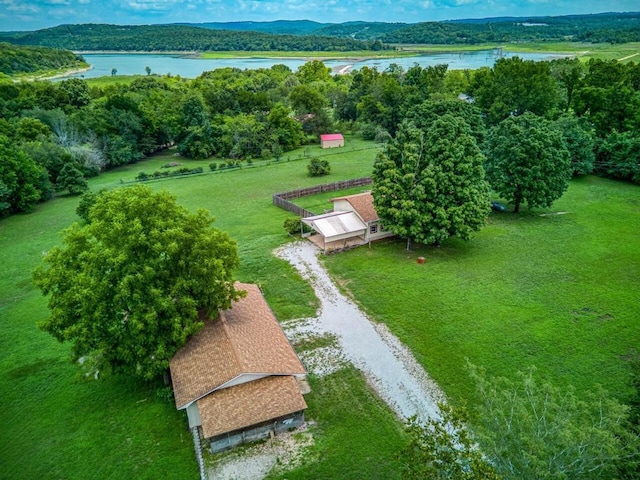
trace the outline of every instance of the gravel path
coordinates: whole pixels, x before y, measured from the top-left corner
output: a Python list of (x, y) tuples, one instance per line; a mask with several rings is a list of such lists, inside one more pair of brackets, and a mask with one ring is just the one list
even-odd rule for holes
[(328, 274), (317, 258), (318, 250), (311, 242), (297, 242), (283, 246), (275, 252), (277, 256), (290, 262), (313, 287), (321, 305), (318, 317), (310, 319), (298, 328), (304, 333), (331, 334), (337, 337), (344, 357), (363, 372), (369, 382), (383, 400), (403, 419), (416, 414), (420, 420), (438, 417), (437, 403), (444, 400), (444, 395), (435, 383), (417, 362), (409, 350), (382, 324), (373, 324), (355, 304), (341, 293), (331, 280)]
[[(303, 277), (311, 283), (321, 304), (317, 317), (292, 321), (283, 326), (288, 337), (330, 335), (336, 338), (338, 345), (315, 349), (310, 352), (302, 352), (301, 359), (309, 370), (319, 375), (329, 374), (349, 362), (363, 372), (369, 383), (383, 400), (403, 419), (416, 414), (421, 420), (438, 416), (437, 402), (444, 401), (444, 395), (419, 364), (408, 349), (382, 324), (373, 324), (352, 301), (340, 293), (317, 258), (319, 251), (311, 242), (298, 242), (289, 244), (277, 250), (276, 255), (288, 261), (298, 269)], [(289, 469), (301, 460), (306, 448), (314, 443), (310, 433), (301, 428), (294, 432), (282, 434), (266, 442), (249, 447), (238, 454), (231, 453), (208, 467), (208, 478), (212, 480), (261, 480), (274, 468)]]

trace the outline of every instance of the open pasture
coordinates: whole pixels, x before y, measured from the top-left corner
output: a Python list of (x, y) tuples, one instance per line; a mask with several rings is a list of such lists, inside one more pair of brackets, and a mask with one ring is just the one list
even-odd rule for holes
[[(628, 393), (629, 374), (625, 360), (635, 354), (640, 340), (638, 281), (640, 274), (639, 187), (594, 177), (573, 180), (566, 195), (547, 211), (492, 214), (487, 227), (470, 242), (451, 241), (438, 248), (419, 246), (411, 253), (404, 251), (405, 241), (391, 241), (326, 257), (326, 265), (375, 320), (387, 323), (456, 403), (473, 401), (464, 366), (465, 357), (486, 368), (491, 375), (509, 375), (533, 365), (557, 384), (573, 384), (582, 392), (599, 382), (620, 400)], [(0, 419), (0, 478), (120, 479), (139, 478), (195, 479), (198, 475), (191, 439), (183, 415), (151, 385), (116, 376), (97, 381), (76, 378), (77, 370), (68, 360), (70, 349), (37, 329), (36, 322), (47, 315), (46, 301), (31, 284), (31, 270), (40, 262), (41, 254), (60, 241), (60, 231), (74, 221), (77, 198), (64, 196), (39, 206), (35, 212), (0, 221), (0, 247), (3, 253), (3, 274), (0, 280), (0, 397), (4, 406)], [(176, 195), (180, 203), (190, 209), (205, 208), (217, 218), (214, 226), (230, 233), (238, 242), (242, 264), (236, 275), (239, 281), (259, 283), (276, 315), (282, 320), (311, 316), (318, 305), (311, 289), (287, 263), (274, 257), (271, 250), (289, 240), (282, 222), (292, 215), (271, 205), (272, 193), (318, 184), (369, 175), (377, 145), (350, 139), (346, 148), (323, 151), (316, 146), (289, 153), (279, 161), (255, 161), (253, 166), (148, 182), (155, 189), (165, 189)], [(353, 472), (367, 472), (368, 478), (391, 478), (398, 473), (395, 453), (403, 442), (399, 423), (371, 392), (360, 375), (345, 371), (323, 378), (312, 378), (308, 417), (317, 422), (315, 444), (309, 452), (310, 463), (295, 470), (288, 478), (354, 478)], [(91, 179), (91, 188), (125, 188), (140, 171), (153, 172), (172, 160), (191, 167), (212, 163), (187, 161), (168, 152)], [(307, 176), (308, 155), (319, 155), (331, 162), (331, 176), (315, 178)], [(332, 208), (326, 200), (339, 194), (335, 191), (325, 197), (303, 199), (308, 209)], [(417, 255), (428, 258), (423, 266), (415, 262)]]

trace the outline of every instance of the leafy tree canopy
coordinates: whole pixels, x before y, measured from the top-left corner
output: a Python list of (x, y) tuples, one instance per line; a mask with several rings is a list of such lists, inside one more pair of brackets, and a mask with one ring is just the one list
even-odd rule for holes
[(231, 273), (239, 264), (236, 244), (228, 235), (211, 227), (212, 219), (203, 209), (193, 214), (176, 204), (175, 197), (165, 192), (155, 193), (145, 185), (100, 193), (88, 211), (88, 223), (82, 226), (74, 224), (64, 232), (63, 245), (56, 247), (47, 253), (42, 264), (33, 272), (35, 284), (48, 298), (50, 317), (40, 323), (40, 327), (61, 342), (72, 342), (75, 359), (82, 359), (91, 373), (109, 371), (132, 374), (149, 379), (165, 373), (171, 356), (203, 325), (199, 312), (213, 315), (221, 308), (229, 308), (232, 300), (242, 295), (234, 289)]
[(509, 118), (492, 129), (488, 139), (488, 157), (486, 165), (487, 178), (495, 191), (514, 204), (514, 212), (518, 212), (521, 204), (525, 202), (531, 207), (549, 207), (556, 199), (560, 198), (567, 188), (572, 169), (568, 151), (561, 133), (552, 123), (531, 113)]
[(463, 119), (448, 114), (439, 119), (424, 131), (407, 122), (402, 123), (397, 135), (376, 158), (374, 165), (372, 193), (375, 207), (385, 227), (408, 241), (407, 248), (410, 249), (412, 240), (427, 244), (438, 244), (452, 236), (467, 239), (484, 224), (489, 212), (488, 185), (484, 178), (483, 164), (484, 158), (468, 126)]
[(402, 452), (400, 456), (403, 463), (402, 478), (410, 480), (422, 480), (426, 479), (443, 480), (497, 480), (501, 477), (496, 473), (493, 467), (478, 448), (472, 434), (467, 428), (468, 416), (464, 409), (454, 409), (446, 404), (439, 404), (441, 419), (429, 419), (423, 425), (414, 417), (410, 418), (407, 423), (405, 429), (409, 437), (409, 443)]
[(487, 113), (487, 118), (491, 124), (496, 124), (512, 115), (520, 115), (526, 112), (530, 112), (540, 115), (545, 115), (561, 105), (560, 92), (551, 73), (551, 68), (548, 62), (537, 62), (514, 57), (499, 59), (491, 70), (483, 69), (475, 76), (471, 91), (477, 105)]
[(541, 380), (532, 369), (520, 374), (520, 378), (516, 381), (504, 378), (488, 379), (482, 369), (469, 365), (472, 379), (480, 398), (475, 433), (481, 449), (500, 475), (507, 479), (609, 479), (618, 478), (616, 470), (618, 465), (638, 462), (638, 435), (624, 425), (629, 413), (627, 407), (610, 398), (599, 387), (586, 396), (578, 396), (572, 387), (558, 387)]
[(46, 170), (38, 165), (26, 154), (21, 150), (15, 147), (7, 137), (0, 135), (0, 181), (2, 185), (0, 193), (0, 216), (12, 213), (31, 211), (39, 201), (49, 195), (51, 188)]
[(588, 123), (584, 117), (577, 117), (565, 114), (555, 121), (555, 126), (561, 131), (570, 155), (571, 163), (574, 175), (582, 175), (591, 173), (594, 167), (595, 155), (594, 148), (595, 144), (593, 127)]

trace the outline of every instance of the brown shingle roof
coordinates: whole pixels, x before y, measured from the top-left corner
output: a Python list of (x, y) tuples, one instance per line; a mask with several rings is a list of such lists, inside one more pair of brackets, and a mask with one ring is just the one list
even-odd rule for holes
[(356, 213), (366, 222), (378, 220), (378, 215), (373, 204), (373, 198), (371, 192), (365, 192), (363, 193), (331, 199), (332, 202), (339, 200), (344, 200), (350, 203)]
[(209, 438), (217, 435), (264, 422), (306, 409), (307, 407), (296, 381), (293, 376), (272, 376), (217, 391), (197, 401), (204, 437)]
[(236, 284), (237, 290), (247, 290), (247, 296), (233, 303), (232, 308), (221, 312), (216, 321), (205, 319), (205, 326), (186, 343), (169, 362), (176, 404), (179, 409), (204, 396), (243, 374), (285, 375), (306, 374), (305, 370), (257, 286), (249, 284)]

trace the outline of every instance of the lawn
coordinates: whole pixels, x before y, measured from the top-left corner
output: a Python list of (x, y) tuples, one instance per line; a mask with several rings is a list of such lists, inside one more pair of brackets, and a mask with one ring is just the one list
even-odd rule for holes
[[(324, 258), (329, 269), (376, 320), (384, 322), (413, 350), (419, 360), (456, 403), (473, 400), (464, 366), (465, 357), (486, 368), (491, 375), (510, 375), (531, 365), (560, 385), (573, 384), (583, 393), (599, 382), (620, 399), (628, 392), (629, 373), (624, 360), (635, 354), (640, 340), (638, 281), (640, 277), (640, 187), (589, 176), (572, 182), (566, 195), (547, 211), (492, 214), (488, 225), (471, 242), (451, 241), (438, 248), (420, 246), (406, 253), (404, 241), (389, 241)], [(120, 479), (129, 478), (196, 479), (198, 473), (185, 417), (156, 393), (158, 387), (117, 376), (98, 381), (78, 379), (77, 370), (68, 360), (70, 350), (36, 328), (36, 322), (46, 316), (46, 302), (32, 285), (30, 273), (44, 252), (60, 241), (60, 231), (75, 220), (76, 197), (61, 197), (38, 207), (33, 213), (0, 220), (0, 247), (3, 253), (3, 274), (0, 278), (0, 346), (0, 399), (4, 405), (0, 418), (0, 478)], [(276, 315), (282, 320), (310, 316), (318, 306), (311, 289), (287, 263), (272, 256), (272, 250), (290, 239), (282, 225), (292, 215), (271, 205), (271, 194), (311, 185), (369, 175), (377, 145), (348, 138), (348, 147), (323, 152), (318, 146), (289, 153), (278, 162), (267, 159), (239, 169), (206, 172), (209, 161), (195, 162), (174, 157), (172, 150), (90, 180), (91, 189), (127, 187), (141, 170), (150, 173), (171, 161), (205, 168), (205, 174), (147, 182), (152, 188), (170, 190), (188, 209), (206, 208), (217, 218), (215, 226), (230, 233), (238, 242), (242, 264), (237, 273), (238, 280), (259, 283)], [(283, 478), (352, 478), (364, 471), (366, 478), (390, 478), (398, 472), (394, 455), (402, 442), (399, 423), (370, 391), (358, 373), (348, 370), (321, 379), (313, 378), (307, 417), (318, 424), (310, 461)], [(330, 160), (332, 172), (328, 177), (309, 178), (305, 167), (311, 154)], [(321, 211), (332, 207), (328, 199), (351, 191), (301, 199), (306, 207)], [(423, 266), (415, 262), (417, 255), (428, 258)]]
[[(0, 221), (0, 248), (3, 253), (3, 274), (0, 278), (0, 317), (4, 325), (0, 332), (0, 400), (4, 406), (0, 415), (0, 478), (123, 479), (165, 478), (170, 479), (198, 479), (198, 471), (185, 416), (156, 394), (157, 386), (119, 377), (95, 381), (77, 378), (77, 370), (69, 361), (70, 347), (60, 344), (36, 327), (36, 323), (47, 316), (46, 301), (32, 285), (30, 272), (40, 261), (42, 253), (60, 241), (60, 231), (78, 219), (75, 214), (78, 198), (64, 196), (39, 206), (34, 213), (13, 216)], [(181, 204), (192, 210), (205, 207), (217, 218), (215, 226), (230, 233), (238, 242), (242, 265), (237, 274), (238, 280), (258, 283), (263, 287), (267, 300), (279, 318), (285, 319), (311, 315), (317, 307), (317, 301), (310, 288), (287, 263), (272, 256), (271, 250), (289, 240), (282, 223), (290, 214), (271, 205), (271, 195), (276, 192), (315, 184), (367, 175), (370, 171), (377, 145), (353, 140), (340, 151), (322, 151), (318, 146), (292, 152), (279, 161), (255, 162), (253, 167), (207, 173), (200, 175), (148, 182), (153, 189), (165, 189), (175, 194)], [(140, 171), (152, 172), (176, 158), (171, 151), (108, 173), (90, 180), (91, 189), (127, 187)], [(307, 155), (324, 155), (333, 166), (330, 177), (311, 178), (306, 175)], [(347, 453), (334, 437), (319, 443), (339, 455)], [(211, 162), (195, 162), (178, 159), (185, 166), (207, 165)], [(322, 403), (321, 390), (307, 401)], [(389, 429), (397, 429), (398, 424), (390, 419)]]
[[(567, 193), (548, 210), (525, 211), (520, 214), (492, 213), (487, 226), (470, 242), (451, 240), (439, 248), (420, 246), (406, 253), (404, 240), (389, 241), (327, 257), (325, 263), (329, 269), (375, 319), (385, 323), (415, 354), (428, 371), (456, 403), (472, 401), (473, 395), (465, 369), (465, 359), (485, 368), (490, 375), (513, 377), (517, 371), (536, 366), (540, 374), (559, 385), (574, 385), (582, 394), (598, 383), (619, 399), (624, 400), (629, 392), (630, 373), (626, 359), (638, 354), (640, 342), (640, 297), (638, 286), (640, 275), (640, 187), (595, 177), (573, 180)], [(427, 257), (424, 266), (416, 262), (417, 256)]]
[(277, 479), (288, 480), (317, 479), (348, 480), (355, 479), (384, 480), (401, 479), (398, 454), (403, 445), (403, 435), (399, 423), (390, 409), (370, 389), (361, 373), (351, 366), (333, 373), (323, 378), (311, 377), (310, 382), (313, 394), (307, 397), (309, 407), (305, 415), (307, 419), (313, 419), (315, 443), (306, 454), (305, 460), (301, 466), (283, 474), (273, 475), (267, 478), (273, 480)]

